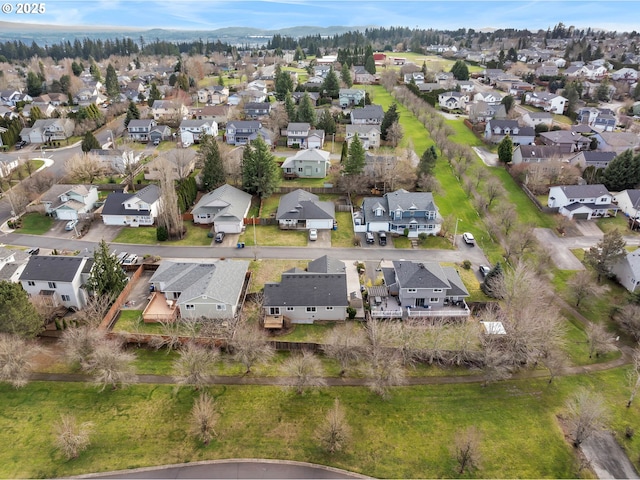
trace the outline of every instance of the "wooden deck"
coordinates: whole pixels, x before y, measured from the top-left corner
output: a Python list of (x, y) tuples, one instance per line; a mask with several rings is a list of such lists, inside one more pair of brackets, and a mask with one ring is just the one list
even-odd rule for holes
[(179, 312), (176, 301), (172, 300), (170, 305), (163, 293), (154, 291), (148, 304), (143, 311), (143, 321), (146, 323), (171, 322), (176, 320)]

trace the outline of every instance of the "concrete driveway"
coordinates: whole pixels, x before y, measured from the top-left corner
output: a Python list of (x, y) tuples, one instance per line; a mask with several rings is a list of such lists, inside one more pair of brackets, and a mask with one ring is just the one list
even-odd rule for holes
[(113, 226), (106, 225), (99, 219), (95, 219), (90, 225), (89, 231), (81, 238), (87, 241), (98, 242), (103, 239), (109, 243), (114, 240), (123, 228), (129, 228), (131, 227)]
[(535, 228), (534, 233), (540, 244), (545, 246), (546, 249), (549, 253), (556, 267), (563, 270), (584, 270), (584, 265), (572, 253), (569, 246), (558, 237), (551, 229), (543, 228)]

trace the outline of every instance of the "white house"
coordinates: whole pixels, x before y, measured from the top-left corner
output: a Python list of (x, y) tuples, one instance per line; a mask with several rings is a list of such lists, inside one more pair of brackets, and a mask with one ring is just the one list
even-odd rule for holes
[(614, 195), (613, 198), (619, 208), (627, 217), (634, 218), (638, 218), (640, 211), (640, 189), (627, 189)]
[(559, 213), (571, 219), (591, 219), (597, 217), (609, 216), (609, 211), (617, 212), (619, 208), (612, 203), (613, 198), (604, 185), (600, 184), (592, 185), (573, 185), (555, 186), (550, 188), (548, 200), (548, 207), (553, 208), (558, 208)]
[(635, 292), (640, 284), (640, 249), (629, 253), (621, 259), (613, 266), (611, 270), (620, 284), (626, 288), (630, 292)]
[(213, 224), (214, 228), (216, 232), (232, 233), (241, 233), (244, 228), (244, 222), (251, 205), (251, 195), (236, 188), (230, 185), (226, 184), (206, 194), (201, 197), (192, 210), (194, 224)]
[(543, 109), (547, 112), (558, 114), (562, 115), (565, 109), (568, 100), (566, 98), (559, 95), (548, 92), (529, 92), (525, 94), (525, 99), (526, 103)]
[(0, 281), (18, 282), (21, 275), (25, 268), (30, 256), (26, 251), (4, 247), (0, 247)]
[(103, 223), (106, 225), (122, 225), (134, 227), (153, 225), (154, 221), (158, 214), (158, 210), (161, 202), (160, 193), (160, 188), (156, 185), (152, 184), (147, 186), (135, 193), (114, 192), (108, 196), (103, 207), (102, 214)]
[(349, 147), (356, 135), (357, 135), (363, 145), (363, 149), (367, 150), (373, 148), (379, 148), (381, 139), (381, 129), (379, 125), (346, 125), (346, 131), (345, 138)]
[(52, 306), (62, 306), (75, 309), (81, 309), (85, 307), (89, 296), (84, 287), (89, 277), (94, 259), (86, 257), (46, 255), (48, 256), (35, 255), (30, 257), (28, 262), (20, 277), (20, 283), (31, 298), (38, 297)]
[(50, 215), (59, 220), (77, 220), (81, 218), (86, 214), (93, 210), (98, 199), (98, 190), (96, 186), (90, 185), (55, 184), (46, 192), (41, 197), (39, 202), (45, 206), (45, 212)]
[(179, 127), (181, 139), (183, 145), (191, 145), (195, 143), (198, 143), (203, 135), (207, 135), (215, 137), (218, 135), (218, 126), (215, 121), (205, 120), (182, 120)]

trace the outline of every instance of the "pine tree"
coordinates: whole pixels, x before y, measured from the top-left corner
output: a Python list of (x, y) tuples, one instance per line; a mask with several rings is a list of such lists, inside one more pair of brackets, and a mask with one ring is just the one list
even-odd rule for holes
[(304, 122), (309, 123), (314, 128), (317, 121), (315, 111), (310, 98), (306, 91), (303, 96), (300, 100), (296, 116), (298, 122)]
[(126, 115), (124, 122), (125, 129), (127, 127), (131, 119), (140, 119), (140, 113), (135, 103), (131, 102), (130, 102), (127, 110)]
[(275, 86), (276, 98), (280, 101), (284, 100), (287, 92), (291, 92), (294, 90), (293, 81), (290, 74), (288, 72), (281, 70), (280, 66), (278, 65), (275, 72)]
[(273, 193), (280, 183), (281, 173), (274, 156), (269, 150), (268, 146), (260, 136), (249, 145), (244, 148), (242, 172), (243, 180), (243, 188), (249, 193), (257, 195), (262, 199), (267, 198)]
[(100, 149), (101, 145), (94, 135), (89, 131), (87, 131), (84, 136), (81, 144), (81, 148), (83, 152), (87, 153), (93, 149)]
[(115, 69), (110, 62), (107, 68), (106, 73), (105, 86), (108, 96), (113, 98), (117, 96), (120, 92), (118, 83), (117, 74)]
[(513, 150), (513, 143), (509, 135), (506, 135), (503, 139), (498, 145), (498, 157), (500, 161), (506, 164), (512, 162)]
[(347, 159), (348, 155), (348, 144), (345, 140), (342, 145), (340, 162), (343, 166), (344, 165)]
[(465, 62), (461, 60), (457, 60), (452, 67), (450, 71), (454, 76), (457, 80), (461, 80), (465, 81), (469, 79), (469, 73), (468, 68)]
[(418, 176), (425, 175), (432, 175), (436, 164), (437, 157), (435, 148), (433, 146), (425, 150), (425, 151), (421, 157), (418, 165), (417, 172)]
[(626, 151), (616, 156), (609, 164), (602, 174), (602, 183), (611, 191), (621, 191), (627, 189), (634, 189), (640, 182), (640, 153), (634, 157), (631, 149)]
[(285, 109), (287, 113), (289, 123), (296, 122), (297, 117), (295, 104), (292, 97), (291, 92), (287, 92), (285, 96)]
[(203, 165), (202, 174), (202, 182), (204, 191), (209, 192), (225, 183), (225, 175), (223, 163), (219, 151), (218, 145), (216, 139), (212, 136), (206, 135), (201, 138), (198, 155)]
[(381, 126), (381, 136), (383, 140), (388, 140), (387, 136), (387, 132), (390, 126), (395, 122), (399, 120), (399, 115), (397, 112), (397, 104), (394, 102), (388, 109), (384, 114)]
[(103, 238), (94, 252), (93, 258), (94, 262), (89, 278), (86, 283), (87, 288), (93, 295), (102, 296), (107, 296), (113, 300), (118, 296), (127, 283), (128, 279), (126, 274), (121, 267), (115, 254), (109, 252), (109, 246)]
[(351, 88), (353, 84), (353, 82), (350, 69), (346, 62), (342, 64), (341, 73), (341, 79), (346, 86), (347, 88)]
[(332, 66), (322, 84), (321, 91), (326, 95), (332, 98), (338, 98), (340, 89), (338, 77)]
[(364, 171), (365, 159), (365, 151), (359, 138), (356, 134), (351, 142), (351, 144), (348, 149), (348, 154), (344, 164), (344, 171), (345, 175), (355, 175), (360, 174)]
[(317, 124), (317, 128), (324, 130), (326, 135), (331, 135), (335, 134), (337, 129), (335, 120), (331, 114), (328, 108), (325, 108), (321, 114), (318, 120)]
[(158, 88), (156, 83), (154, 82), (153, 81), (150, 88), (150, 92), (148, 102), (148, 107), (152, 107), (155, 101), (161, 99), (162, 95)]
[(493, 269), (490, 270), (487, 274), (481, 286), (482, 291), (488, 296), (490, 297), (499, 299), (503, 297), (503, 285), (504, 273), (500, 262), (497, 262)]
[(35, 72), (29, 71), (27, 75), (27, 92), (31, 97), (35, 97), (39, 96), (42, 92), (42, 81), (39, 76)]

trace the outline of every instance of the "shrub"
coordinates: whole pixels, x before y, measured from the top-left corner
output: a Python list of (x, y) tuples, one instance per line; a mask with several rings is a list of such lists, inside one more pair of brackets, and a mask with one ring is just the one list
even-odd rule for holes
[(156, 232), (156, 236), (158, 241), (167, 241), (169, 237), (167, 228), (163, 226), (158, 226)]
[(469, 270), (470, 269), (472, 265), (470, 260), (467, 259), (462, 262), (462, 266), (465, 270)]
[(355, 308), (350, 306), (348, 306), (346, 311), (349, 319), (352, 320), (354, 319), (357, 312)]

